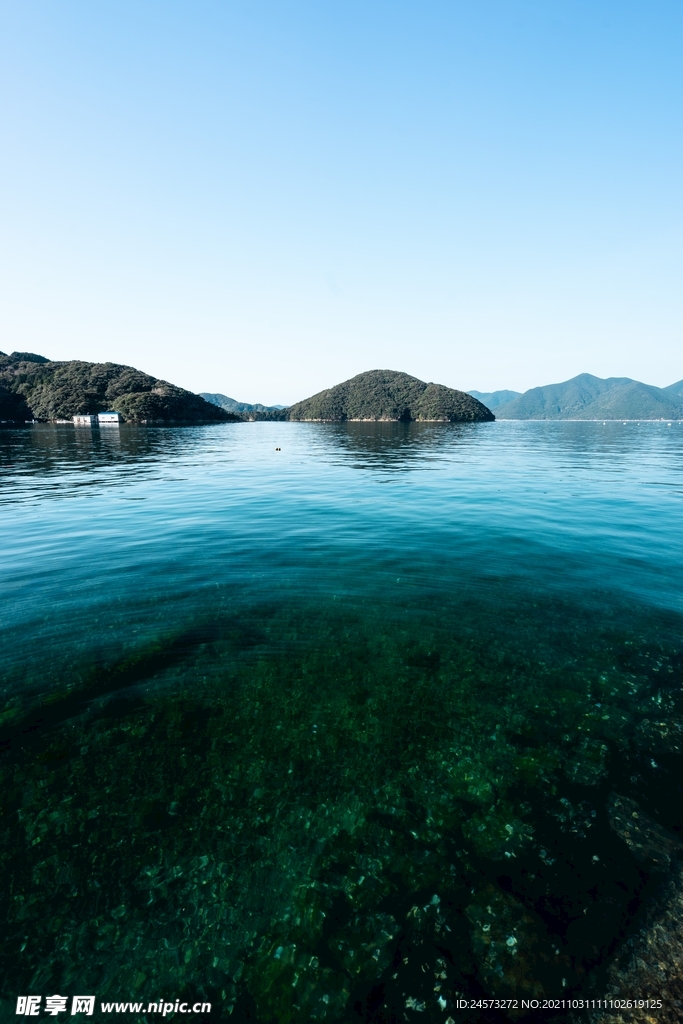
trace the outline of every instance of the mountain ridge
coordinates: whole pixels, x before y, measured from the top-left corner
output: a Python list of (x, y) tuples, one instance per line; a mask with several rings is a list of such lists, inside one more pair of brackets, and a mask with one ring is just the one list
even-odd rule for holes
[(204, 400), (240, 417), (247, 420), (252, 419), (281, 418), (279, 414), (287, 407), (281, 405), (267, 406), (260, 403), (250, 403), (240, 402), (221, 393), (214, 393), (200, 392), (199, 394)]
[[(563, 419), (607, 420), (666, 420), (683, 418), (683, 380), (663, 389), (624, 377), (600, 378), (584, 372), (564, 382), (533, 388), (507, 401), (501, 400), (495, 403), (496, 414), (499, 419), (533, 419), (540, 420)], [(490, 393), (486, 397), (494, 398), (510, 393), (499, 391)], [(468, 392), (477, 396), (484, 393)]]
[(521, 392), (506, 390), (500, 390), (495, 392), (483, 393), (475, 390), (471, 390), (466, 393), (468, 393), (490, 409), (494, 410), (516, 398), (521, 396)]

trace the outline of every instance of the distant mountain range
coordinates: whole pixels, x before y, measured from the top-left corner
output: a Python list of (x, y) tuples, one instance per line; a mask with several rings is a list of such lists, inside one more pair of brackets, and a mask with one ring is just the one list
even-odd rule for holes
[(613, 378), (603, 379), (587, 374), (581, 374), (565, 382), (534, 388), (522, 393), (507, 390), (488, 393), (473, 391), (467, 392), (493, 410), (498, 419), (533, 419), (640, 420), (683, 419), (683, 380), (664, 388), (659, 388), (627, 378)]
[(13, 352), (10, 356), (0, 352), (0, 422), (21, 423), (27, 420), (49, 421), (71, 419), (74, 415), (117, 410), (125, 421), (148, 423), (191, 423), (236, 421), (240, 418), (205, 401), (197, 395), (126, 365), (111, 363), (93, 363), (82, 361), (53, 361), (35, 353)]
[(220, 393), (199, 393), (204, 400), (217, 406), (230, 413), (238, 415), (243, 419), (267, 419), (271, 418), (280, 419), (282, 410), (287, 407), (280, 405), (268, 406), (258, 403), (252, 404), (240, 402)]
[(488, 407), (492, 411), (520, 396), (523, 393), (509, 390), (502, 390), (490, 393), (482, 393), (476, 390), (472, 390), (467, 393), (474, 397)]

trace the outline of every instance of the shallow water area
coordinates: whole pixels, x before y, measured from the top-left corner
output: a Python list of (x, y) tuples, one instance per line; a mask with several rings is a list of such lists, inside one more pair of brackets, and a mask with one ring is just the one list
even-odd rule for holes
[[(455, 1010), (459, 997), (538, 998), (600, 993), (608, 969), (661, 887), (681, 834), (683, 425), (664, 423), (498, 423), (473, 425), (245, 423), (193, 428), (33, 428), (0, 431), (0, 519), (3, 643), (0, 651), (3, 899), (2, 995), (9, 1002), (22, 992), (92, 992), (109, 1000), (207, 999), (212, 1019), (268, 1022), (546, 1019), (521, 1009)], [(624, 825), (626, 809), (648, 815), (653, 849), (638, 851)]]

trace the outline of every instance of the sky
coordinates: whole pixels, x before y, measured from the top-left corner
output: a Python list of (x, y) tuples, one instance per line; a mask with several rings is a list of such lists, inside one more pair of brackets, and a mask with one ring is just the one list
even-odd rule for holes
[(76, 0), (0, 0), (0, 350), (130, 364), (194, 391), (218, 391), (243, 401), (289, 404), (367, 369), (390, 368), (465, 390), (525, 389), (589, 372), (602, 376), (627, 376), (663, 386), (683, 378), (683, 4), (678, 0), (317, 0)]

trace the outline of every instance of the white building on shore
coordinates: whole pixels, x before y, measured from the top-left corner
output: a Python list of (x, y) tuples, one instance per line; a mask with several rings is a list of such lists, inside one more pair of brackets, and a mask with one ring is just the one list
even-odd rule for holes
[(119, 425), (121, 421), (121, 417), (119, 413), (115, 411), (109, 411), (96, 414), (77, 414), (72, 417), (73, 423), (76, 426)]

